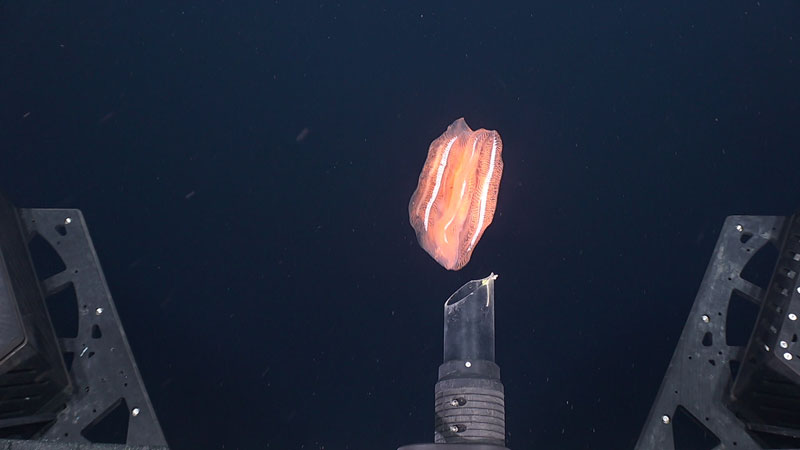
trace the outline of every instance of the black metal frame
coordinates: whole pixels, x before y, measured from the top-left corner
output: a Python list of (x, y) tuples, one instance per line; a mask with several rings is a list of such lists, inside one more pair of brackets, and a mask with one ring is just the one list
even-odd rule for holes
[(741, 366), (731, 391), (731, 407), (747, 424), (749, 429), (763, 440), (777, 446), (786, 441), (795, 447), (800, 440), (800, 357), (800, 285), (800, 213), (785, 222), (781, 235), (781, 242), (775, 266), (753, 333), (743, 357)]
[(757, 449), (765, 448), (749, 431), (753, 431), (731, 408), (731, 389), (737, 369), (745, 354), (745, 346), (728, 346), (726, 339), (730, 301), (734, 293), (760, 306), (766, 294), (764, 289), (741, 277), (742, 271), (758, 251), (768, 244), (780, 247), (782, 232), (787, 221), (784, 217), (770, 216), (730, 216), (725, 221), (694, 303), (644, 427), (635, 448), (639, 450), (667, 450), (675, 448), (675, 416), (678, 411), (689, 416), (704, 432), (712, 434), (718, 443), (714, 448), (730, 448)]
[[(168, 448), (165, 439), (129, 346), (82, 214), (78, 209), (20, 209), (20, 218), (29, 240), (39, 235), (48, 243), (63, 262), (66, 269), (41, 281), (45, 297), (57, 294), (65, 289), (73, 289), (77, 300), (78, 330), (75, 338), (58, 337), (63, 354), (72, 354), (69, 372), (75, 388), (64, 409), (58, 414), (55, 422), (45, 428), (36, 437), (37, 445), (41, 445), (43, 440), (50, 441), (54, 448), (59, 448), (58, 443), (82, 443), (87, 448), (116, 448), (116, 445), (92, 444), (85, 431), (95, 426), (123, 404), (127, 410), (127, 425), (126, 448)], [(0, 440), (0, 446), (6, 444), (13, 448), (28, 448), (23, 441)]]

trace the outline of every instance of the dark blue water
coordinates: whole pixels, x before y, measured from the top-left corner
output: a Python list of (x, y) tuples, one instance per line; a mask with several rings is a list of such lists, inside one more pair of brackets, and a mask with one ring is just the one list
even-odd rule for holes
[[(84, 211), (134, 353), (172, 448), (385, 449), (432, 439), (432, 392), (441, 355), (443, 301), (465, 281), (497, 272), (497, 355), (506, 388), (509, 448), (631, 448), (638, 436), (692, 302), (724, 217), (733, 214), (791, 214), (800, 204), (800, 5), (796, 1), (550, 2), (496, 3), (227, 1), (4, 1), (0, 2), (0, 187), (21, 207), (77, 207)], [(418, 246), (406, 210), (430, 142), (461, 115), (473, 126), (499, 130), (504, 142), (505, 171), (495, 217), (466, 269), (446, 272)]]

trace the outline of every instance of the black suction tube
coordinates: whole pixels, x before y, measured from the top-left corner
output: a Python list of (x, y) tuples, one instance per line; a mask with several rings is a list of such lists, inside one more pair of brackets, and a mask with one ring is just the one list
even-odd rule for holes
[(500, 376), (500, 370), (495, 361), (494, 285), (497, 275), (493, 274), (483, 279), (470, 281), (460, 288), (444, 303), (444, 362), (439, 368), (439, 377), (435, 387), (435, 418), (434, 443), (403, 446), (397, 450), (508, 450), (505, 446), (505, 418), (504, 391)]

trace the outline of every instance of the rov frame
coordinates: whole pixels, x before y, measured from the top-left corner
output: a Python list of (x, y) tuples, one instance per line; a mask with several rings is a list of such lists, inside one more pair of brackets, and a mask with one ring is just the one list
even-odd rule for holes
[[(128, 343), (83, 216), (78, 209), (18, 209), (0, 195), (0, 437), (0, 447), (12, 449), (74, 448), (75, 443), (82, 444), (81, 448), (117, 448), (120, 443), (126, 448), (167, 449), (167, 444)], [(72, 332), (58, 337), (48, 307), (57, 310), (59, 315), (71, 316), (77, 324)]]
[[(655, 400), (635, 448), (639, 450), (687, 448), (687, 444), (706, 448), (787, 449), (800, 447), (800, 319), (800, 212), (789, 218), (774, 216), (730, 216), (725, 221), (697, 295)], [(736, 302), (749, 302), (758, 308), (758, 318), (729, 320)], [(729, 345), (729, 333), (740, 332), (741, 326), (753, 326), (747, 345)], [(745, 272), (758, 273), (759, 269), (772, 274), (767, 285), (761, 286), (742, 276)], [(777, 257), (760, 258), (771, 250)]]

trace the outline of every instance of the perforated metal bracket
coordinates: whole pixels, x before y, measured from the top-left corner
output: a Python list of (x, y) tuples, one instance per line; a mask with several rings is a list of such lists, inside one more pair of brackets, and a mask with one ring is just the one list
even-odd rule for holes
[(86, 432), (123, 407), (127, 416), (127, 434), (124, 441), (126, 445), (166, 449), (167, 444), (129, 346), (82, 213), (75, 209), (20, 209), (21, 220), (30, 238), (39, 235), (54, 249), (66, 268), (42, 281), (45, 297), (55, 295), (66, 289), (74, 289), (78, 319), (77, 336), (70, 338), (59, 338), (64, 355), (72, 354), (69, 369), (75, 388), (74, 393), (53, 424), (39, 438), (43, 440), (77, 443), (92, 443)]
[(718, 448), (738, 448), (755, 449), (762, 448), (746, 431), (745, 426), (726, 405), (726, 397), (732, 382), (731, 361), (740, 361), (745, 347), (726, 345), (727, 319), (731, 297), (735, 292), (758, 305), (764, 297), (763, 289), (740, 276), (747, 263), (763, 247), (771, 242), (777, 245), (785, 218), (776, 216), (730, 216), (725, 221), (694, 303), (659, 390), (635, 448), (639, 450), (662, 450), (675, 448), (674, 416), (680, 408), (719, 440)]

